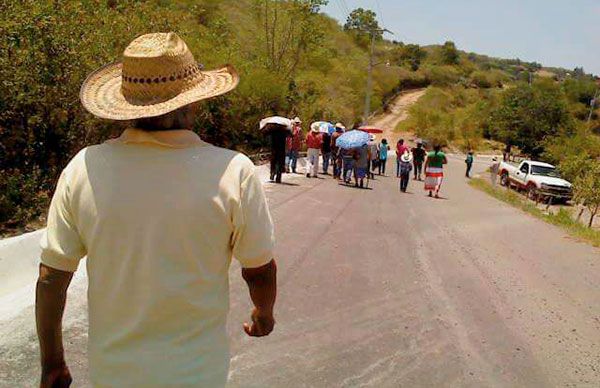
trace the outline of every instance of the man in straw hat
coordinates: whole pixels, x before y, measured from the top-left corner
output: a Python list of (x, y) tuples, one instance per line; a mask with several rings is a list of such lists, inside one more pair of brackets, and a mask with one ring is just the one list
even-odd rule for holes
[(288, 164), (286, 168), (289, 173), (290, 169), (293, 173), (297, 173), (297, 162), (300, 150), (301, 150), (303, 139), (302, 128), (301, 126), (302, 122), (299, 117), (295, 117), (292, 121), (292, 132), (291, 136), (287, 140), (287, 150)]
[(93, 385), (121, 387), (141, 386), (216, 387), (225, 385), (229, 365), (228, 342), (225, 326), (228, 309), (228, 271), (232, 255), (239, 261), (254, 304), (251, 324), (244, 324), (244, 331), (251, 336), (267, 336), (274, 327), (273, 308), (276, 292), (276, 267), (273, 258), (273, 227), (262, 186), (249, 159), (238, 153), (209, 145), (188, 129), (194, 121), (195, 102), (231, 91), (238, 83), (238, 76), (231, 67), (203, 72), (184, 42), (174, 33), (144, 34), (133, 40), (125, 50), (122, 63), (108, 65), (91, 74), (81, 88), (81, 101), (86, 109), (100, 118), (116, 120), (133, 120), (133, 129), (126, 129), (118, 139), (84, 149), (75, 156), (61, 174), (49, 211), (47, 229), (43, 238), (40, 271), (37, 289), (36, 314), (42, 361), (42, 387), (68, 386), (71, 378), (63, 356), (61, 324), (67, 288), (81, 258), (87, 255), (89, 314), (89, 357), (90, 377)]
[(322, 143), (323, 142), (322, 137), (319, 131), (319, 127), (318, 123), (313, 123), (310, 128), (310, 132), (306, 135), (307, 155), (307, 160), (306, 175), (308, 178), (312, 177), (316, 178), (318, 173), (319, 163), (319, 159)]

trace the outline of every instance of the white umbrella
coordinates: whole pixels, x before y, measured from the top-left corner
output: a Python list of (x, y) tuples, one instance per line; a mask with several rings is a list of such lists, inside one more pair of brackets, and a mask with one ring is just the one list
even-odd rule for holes
[(283, 126), (291, 130), (292, 128), (292, 121), (289, 119), (284, 117), (278, 116), (273, 116), (262, 119), (259, 124), (259, 128), (262, 130), (267, 124), (275, 124)]

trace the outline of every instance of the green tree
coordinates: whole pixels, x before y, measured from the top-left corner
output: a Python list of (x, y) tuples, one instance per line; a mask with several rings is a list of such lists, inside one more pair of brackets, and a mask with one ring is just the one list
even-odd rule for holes
[(416, 71), (419, 69), (422, 62), (427, 56), (427, 52), (422, 49), (418, 44), (408, 44), (397, 48), (393, 54), (394, 60), (397, 64), (402, 65), (406, 65), (410, 67), (412, 71)]
[(455, 65), (459, 63), (459, 54), (454, 42), (450, 41), (446, 41), (441, 49), (442, 57), (442, 62), (447, 65)]
[(344, 25), (344, 30), (348, 31), (352, 31), (358, 43), (365, 47), (368, 45), (372, 34), (378, 41), (382, 38), (383, 33), (377, 21), (376, 13), (371, 10), (361, 8), (357, 8), (348, 15), (346, 22)]
[(258, 23), (264, 26), (262, 39), (264, 40), (265, 56), (269, 69), (288, 78), (294, 75), (303, 54), (317, 45), (324, 39), (323, 31), (316, 20), (321, 7), (328, 2), (324, 0), (299, 0), (291, 2), (285, 2), (270, 0), (255, 1), (255, 8), (259, 17)]
[(570, 133), (572, 126), (572, 122), (564, 96), (558, 86), (551, 82), (544, 82), (540, 81), (533, 86), (522, 84), (505, 92), (500, 104), (491, 114), (491, 122), (493, 126), (491, 130), (492, 136), (503, 142), (517, 146), (524, 152), (535, 158), (544, 152), (544, 145), (547, 138), (561, 134)]

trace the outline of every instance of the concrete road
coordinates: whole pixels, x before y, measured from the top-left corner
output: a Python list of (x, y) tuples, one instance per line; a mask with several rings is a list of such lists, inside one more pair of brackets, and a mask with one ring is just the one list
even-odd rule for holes
[[(468, 186), (464, 177), (462, 157), (451, 158), (440, 201), (426, 197), (420, 182), (411, 182), (407, 194), (400, 194), (395, 177), (378, 177), (369, 191), (340, 186), (329, 177), (320, 180), (286, 176), (287, 185), (267, 184), (267, 192), (277, 228), (280, 293), (276, 310), (277, 326), (272, 336), (254, 340), (244, 335), (241, 326), (250, 313), (250, 303), (237, 266), (231, 270), (231, 313), (228, 326), (232, 341), (231, 387), (428, 387), (437, 386), (500, 387), (600, 386), (600, 250), (573, 240), (559, 229), (501, 203)], [(0, 387), (34, 386), (39, 372), (31, 305), (0, 315)], [(86, 331), (85, 278), (80, 275), (71, 290), (65, 326), (67, 358), (79, 387), (86, 386), (85, 335)], [(476, 163), (476, 169), (483, 170), (485, 163)], [(6, 295), (0, 303), (9, 303)]]

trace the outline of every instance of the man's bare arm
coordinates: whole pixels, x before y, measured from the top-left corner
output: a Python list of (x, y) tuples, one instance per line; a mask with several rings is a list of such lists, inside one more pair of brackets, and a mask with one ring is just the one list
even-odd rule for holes
[(62, 320), (66, 299), (67, 290), (73, 276), (72, 272), (65, 272), (40, 264), (39, 275), (36, 290), (36, 322), (41, 355), (42, 375), (40, 387), (68, 387), (72, 380), (64, 359), (64, 352), (62, 338)]
[(257, 268), (242, 268), (242, 275), (248, 286), (251, 298), (255, 307), (252, 313), (252, 324), (244, 323), (244, 329), (247, 334), (251, 336), (265, 336), (271, 333), (275, 323), (273, 315), (273, 310), (276, 298), (277, 289), (276, 274), (277, 270), (275, 260), (271, 260), (268, 264)]

